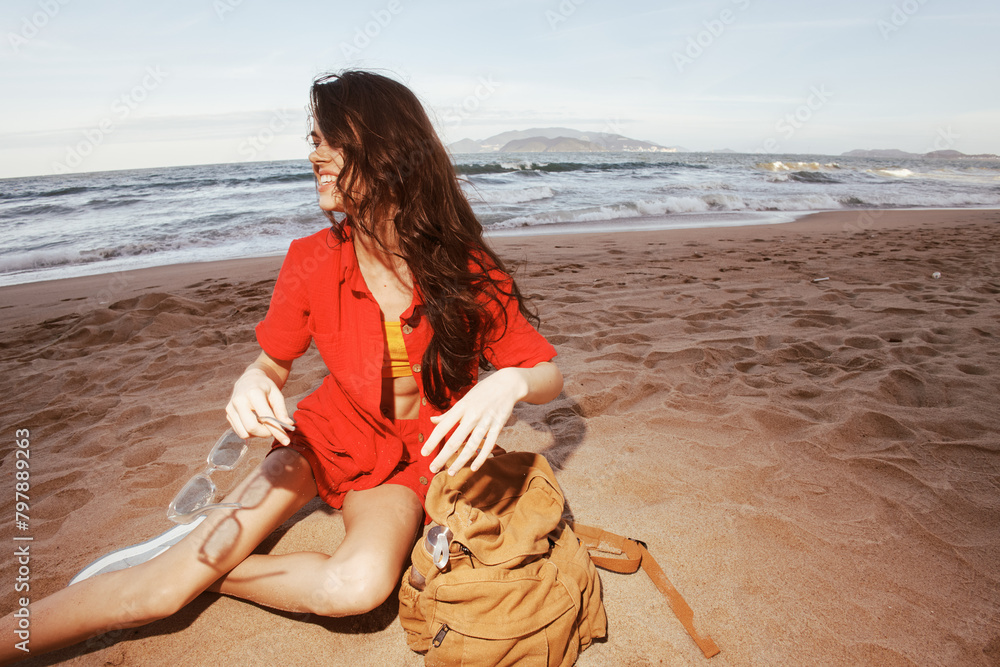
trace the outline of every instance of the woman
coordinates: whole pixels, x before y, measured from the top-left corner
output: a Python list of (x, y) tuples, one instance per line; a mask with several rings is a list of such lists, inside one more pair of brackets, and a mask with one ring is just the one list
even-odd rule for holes
[[(500, 259), (484, 244), (482, 229), (460, 189), (449, 157), (416, 97), (401, 84), (373, 73), (350, 71), (317, 79), (311, 93), (313, 151), (310, 155), (321, 208), (333, 222), (332, 228), (292, 243), (280, 273), (266, 318), (256, 328), (262, 352), (236, 383), (226, 413), (238, 436), (274, 436), (274, 447), (259, 468), (226, 499), (244, 505), (239, 509), (215, 509), (177, 544), (142, 564), (80, 581), (31, 606), (31, 653), (75, 643), (109, 629), (140, 625), (171, 615), (207, 589), (283, 610), (337, 616), (365, 613), (380, 605), (394, 589), (425, 519), (422, 504), (431, 476), (447, 466), (449, 474), (468, 464), (475, 470), (485, 461), (518, 400), (544, 404), (559, 395), (563, 380), (552, 360), (556, 351), (532, 328), (523, 299)], [(342, 512), (347, 536), (333, 554), (250, 555), (262, 540), (317, 494)], [(331, 373), (299, 406), (290, 435), (267, 420), (289, 421), (281, 391), (296, 358), (314, 341)], [(477, 367), (484, 359), (500, 370), (477, 383)], [(25, 656), (6, 642), (0, 650), (4, 662)], [(10, 616), (0, 636), (13, 637)]]

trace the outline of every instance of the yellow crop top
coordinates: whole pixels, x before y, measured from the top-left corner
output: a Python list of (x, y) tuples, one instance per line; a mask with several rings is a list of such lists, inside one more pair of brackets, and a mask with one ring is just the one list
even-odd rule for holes
[(397, 378), (412, 375), (412, 371), (410, 367), (400, 323), (399, 321), (384, 321), (383, 326), (386, 345), (382, 368), (382, 378)]

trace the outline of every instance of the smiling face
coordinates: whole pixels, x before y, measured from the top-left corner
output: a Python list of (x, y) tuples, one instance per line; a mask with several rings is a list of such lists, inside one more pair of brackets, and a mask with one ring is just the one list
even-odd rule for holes
[(318, 130), (314, 129), (309, 136), (309, 141), (313, 146), (313, 150), (309, 156), (317, 183), (320, 209), (329, 212), (346, 212), (342, 193), (336, 182), (344, 166), (344, 158), (341, 150), (329, 146)]

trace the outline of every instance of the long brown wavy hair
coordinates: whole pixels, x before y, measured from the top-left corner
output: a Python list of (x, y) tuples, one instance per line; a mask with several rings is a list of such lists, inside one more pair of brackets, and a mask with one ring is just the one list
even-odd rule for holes
[[(483, 229), (462, 191), (451, 160), (417, 97), (403, 84), (376, 73), (354, 70), (317, 77), (310, 92), (313, 121), (327, 143), (343, 152), (344, 166), (336, 183), (352, 213), (340, 222), (328, 211), (337, 240), (344, 242), (346, 224), (370, 236), (389, 252), (383, 238), (385, 231), (374, 226), (394, 211), (392, 221), (398, 241), (398, 252), (391, 251), (405, 261), (423, 298), (433, 335), (422, 361), (421, 375), (427, 400), (443, 411), (449, 407), (447, 391), (458, 392), (472, 385), (476, 364), (488, 368), (483, 351), (500, 339), (508, 324), (503, 302), (510, 299), (531, 323), (539, 323), (501, 260), (483, 239)], [(491, 338), (487, 332), (500, 332)]]

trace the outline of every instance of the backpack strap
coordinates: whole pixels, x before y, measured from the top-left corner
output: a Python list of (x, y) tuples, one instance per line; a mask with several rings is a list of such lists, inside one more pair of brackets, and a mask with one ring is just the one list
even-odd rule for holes
[[(669, 580), (643, 542), (607, 532), (599, 528), (572, 523), (571, 528), (586, 546), (595, 565), (613, 572), (627, 574), (637, 571), (640, 565), (660, 591), (665, 595), (673, 611), (684, 627), (706, 657), (710, 658), (719, 653), (720, 649), (708, 635), (702, 636), (695, 631), (693, 620), (694, 615), (693, 611)], [(615, 555), (596, 555), (599, 553)]]

